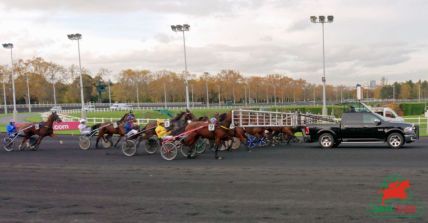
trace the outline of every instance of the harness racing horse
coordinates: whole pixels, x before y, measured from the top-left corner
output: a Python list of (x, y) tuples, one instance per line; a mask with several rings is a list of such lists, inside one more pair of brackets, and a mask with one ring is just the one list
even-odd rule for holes
[[(224, 159), (218, 155), (218, 151), (222, 141), (231, 140), (235, 135), (235, 130), (230, 128), (231, 120), (232, 120), (231, 116), (231, 112), (220, 115), (219, 119), (218, 124), (215, 125), (214, 131), (209, 131), (208, 126), (210, 122), (202, 121), (196, 121), (188, 124), (185, 129), (185, 132), (189, 132), (188, 133), (183, 141), (183, 144), (191, 148), (187, 157), (192, 159), (191, 155), (195, 144), (200, 137), (208, 139), (215, 140), (215, 159)], [(236, 135), (241, 141), (246, 139), (241, 135)]]
[[(189, 121), (193, 121), (197, 119), (196, 118), (187, 108), (186, 111), (182, 112), (178, 114), (171, 120), (170, 121), (170, 126), (166, 128), (169, 131), (171, 131), (171, 134), (174, 135), (181, 133), (184, 129), (188, 123)], [(129, 139), (135, 139), (141, 135), (143, 135), (142, 136), (138, 142), (137, 147), (141, 142), (143, 140), (149, 140), (148, 143), (158, 143), (157, 138), (157, 136), (155, 130), (157, 126), (157, 122), (155, 121), (150, 121), (145, 127), (140, 130), (138, 134), (136, 134)], [(153, 141), (149, 141), (155, 136), (156, 137), (156, 141), (152, 140)]]
[[(125, 125), (127, 121), (135, 121), (135, 117), (134, 120), (126, 120), (127, 116), (128, 117), (129, 113), (126, 113), (119, 121), (115, 122), (109, 122), (97, 124), (91, 127), (92, 131), (98, 129), (98, 136), (97, 136), (95, 148), (98, 148), (98, 144), (100, 139), (102, 139), (106, 142), (110, 141), (110, 139), (113, 135), (114, 134), (118, 134), (119, 136), (118, 140), (117, 141), (114, 145), (116, 147), (118, 143), (119, 143), (123, 136), (125, 136), (126, 132), (124, 125)], [(115, 128), (114, 124), (115, 125), (116, 123), (117, 127)], [(104, 136), (107, 135), (107, 137)]]
[(52, 112), (49, 116), (46, 122), (42, 122), (37, 124), (28, 124), (24, 125), (19, 129), (23, 129), (22, 132), (24, 136), (23, 140), (19, 146), (19, 148), (23, 148), (22, 147), (26, 141), (30, 139), (32, 136), (37, 135), (38, 137), (35, 142), (31, 145), (30, 144), (32, 150), (37, 150), (40, 144), (44, 137), (48, 136), (52, 137), (54, 136), (53, 127), (53, 123), (56, 122), (62, 122), (61, 118), (60, 118), (56, 112)]
[[(274, 141), (274, 137), (280, 138), (279, 139), (279, 141), (286, 140), (284, 141), (288, 144), (291, 142), (297, 142), (301, 141), (295, 136), (295, 133), (301, 131), (297, 126), (296, 128), (290, 127), (271, 127), (273, 128), (268, 128), (269, 132), (269, 138), (273, 143)], [(283, 137), (280, 136), (282, 133)]]

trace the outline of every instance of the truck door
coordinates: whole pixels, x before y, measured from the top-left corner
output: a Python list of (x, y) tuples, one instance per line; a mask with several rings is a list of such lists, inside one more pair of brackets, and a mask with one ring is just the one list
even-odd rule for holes
[(375, 115), (371, 113), (363, 113), (363, 128), (361, 137), (367, 140), (377, 140), (384, 139), (385, 136), (385, 132), (382, 124), (382, 120), (378, 117)]
[(362, 137), (361, 136), (361, 129), (363, 128), (362, 117), (362, 113), (352, 112), (348, 113), (343, 113), (342, 117), (341, 130), (342, 139), (345, 141), (353, 141), (357, 140)]

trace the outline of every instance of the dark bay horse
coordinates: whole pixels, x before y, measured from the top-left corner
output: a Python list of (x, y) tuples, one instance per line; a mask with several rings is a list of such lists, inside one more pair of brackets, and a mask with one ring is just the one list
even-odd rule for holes
[[(169, 131), (171, 131), (171, 135), (176, 135), (182, 132), (185, 128), (189, 121), (193, 121), (197, 119), (196, 118), (187, 108), (186, 111), (182, 112), (178, 114), (171, 120), (170, 121), (170, 126), (166, 128)], [(137, 134), (132, 137), (138, 137), (138, 135), (143, 135), (142, 139), (141, 140), (145, 139), (149, 139), (154, 136), (156, 136), (156, 134), (155, 130), (157, 126), (157, 122), (155, 121), (150, 121), (146, 126), (141, 129), (139, 134)]]
[(53, 127), (53, 123), (56, 122), (62, 122), (61, 118), (60, 118), (56, 112), (52, 112), (49, 116), (46, 122), (43, 122), (35, 124), (26, 124), (21, 127), (22, 131), (24, 135), (24, 139), (19, 146), (21, 149), (25, 142), (35, 135), (39, 135), (36, 141), (31, 146), (32, 150), (37, 150), (40, 144), (44, 137), (48, 136), (52, 137), (54, 136)]
[(218, 156), (218, 151), (222, 141), (226, 141), (231, 139), (235, 136), (239, 138), (241, 141), (246, 139), (242, 135), (236, 134), (235, 130), (230, 128), (231, 120), (232, 122), (232, 118), (231, 112), (230, 112), (219, 115), (218, 122), (215, 126), (214, 131), (209, 131), (208, 127), (210, 123), (205, 121), (195, 121), (190, 123), (186, 126), (185, 131), (189, 133), (183, 141), (183, 144), (191, 148), (189, 152), (188, 158), (191, 158), (190, 155), (191, 154), (195, 144), (200, 137), (216, 141), (215, 142), (215, 159), (222, 159), (222, 157)]
[[(98, 136), (97, 136), (95, 148), (98, 148), (98, 144), (100, 139), (102, 139), (106, 142), (111, 140), (109, 139), (115, 134), (119, 135), (118, 139), (115, 144), (114, 143), (115, 148), (122, 138), (126, 134), (125, 125), (127, 121), (130, 121), (135, 122), (135, 118), (134, 120), (126, 120), (129, 114), (130, 113), (126, 113), (119, 121), (113, 122), (108, 122), (97, 124), (91, 127), (92, 130), (98, 129)], [(107, 135), (107, 137), (104, 136)]]

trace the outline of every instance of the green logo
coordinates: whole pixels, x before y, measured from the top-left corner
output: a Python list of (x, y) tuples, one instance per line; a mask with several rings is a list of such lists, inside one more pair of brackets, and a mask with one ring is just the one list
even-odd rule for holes
[(421, 202), (417, 200), (411, 190), (411, 184), (409, 180), (405, 179), (398, 175), (392, 175), (386, 177), (383, 182), (379, 185), (380, 189), (377, 192), (376, 196), (378, 196), (377, 202), (369, 204), (370, 208), (369, 207), (370, 216), (378, 218), (417, 218), (421, 217), (424, 209), (425, 209)]

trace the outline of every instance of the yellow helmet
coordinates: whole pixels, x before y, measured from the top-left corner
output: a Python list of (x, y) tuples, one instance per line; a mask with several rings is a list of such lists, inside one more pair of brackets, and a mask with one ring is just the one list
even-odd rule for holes
[(164, 120), (162, 119), (157, 119), (157, 125), (164, 124)]

